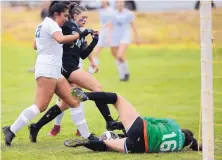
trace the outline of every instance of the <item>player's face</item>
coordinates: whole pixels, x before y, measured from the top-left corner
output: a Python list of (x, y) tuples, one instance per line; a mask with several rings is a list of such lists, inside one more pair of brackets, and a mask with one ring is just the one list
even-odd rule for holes
[(68, 21), (68, 18), (69, 14), (67, 8), (65, 11), (60, 13), (60, 14), (55, 13), (55, 20), (58, 24), (60, 27), (67, 21)]
[(125, 6), (125, 1), (123, 0), (116, 0), (115, 5), (116, 3), (116, 7), (118, 10), (122, 10)]
[(101, 0), (101, 6), (104, 7), (108, 6), (108, 1), (106, 0)]
[(76, 16), (75, 20), (77, 24), (81, 27), (85, 27), (84, 26), (87, 22), (88, 16), (88, 12), (86, 11), (81, 12), (80, 14), (76, 15)]

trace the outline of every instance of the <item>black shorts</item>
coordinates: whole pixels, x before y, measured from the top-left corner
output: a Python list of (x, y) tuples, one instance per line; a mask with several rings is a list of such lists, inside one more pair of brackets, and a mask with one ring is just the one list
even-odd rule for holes
[(131, 127), (129, 129), (126, 134), (127, 136), (127, 138), (125, 142), (124, 147), (126, 153), (145, 153), (145, 148), (144, 127), (144, 122), (142, 118), (141, 117), (137, 117), (137, 118), (133, 123)]
[(61, 72), (64, 77), (68, 80), (72, 72), (79, 69), (80, 68), (76, 65), (71, 63), (65, 63), (64, 62), (63, 67)]

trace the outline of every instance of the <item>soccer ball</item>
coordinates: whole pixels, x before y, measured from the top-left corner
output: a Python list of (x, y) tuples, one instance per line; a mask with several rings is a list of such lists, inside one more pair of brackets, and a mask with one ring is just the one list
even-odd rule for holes
[(103, 140), (108, 140), (115, 139), (119, 139), (119, 137), (115, 132), (111, 131), (108, 131), (104, 132), (100, 138)]

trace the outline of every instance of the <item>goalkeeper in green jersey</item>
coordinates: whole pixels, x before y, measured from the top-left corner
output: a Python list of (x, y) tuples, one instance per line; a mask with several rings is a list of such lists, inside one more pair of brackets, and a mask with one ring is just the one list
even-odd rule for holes
[(132, 105), (127, 100), (120, 96), (115, 93), (105, 92), (84, 92), (78, 89), (73, 89), (73, 95), (77, 97), (82, 101), (90, 100), (95, 101), (100, 101), (109, 104), (113, 104), (117, 110), (120, 116), (120, 119), (123, 124), (126, 131), (126, 136), (123, 138), (105, 140), (99, 139), (87, 140), (89, 139), (83, 139), (67, 140), (63, 143), (68, 147), (76, 147), (83, 146), (94, 151), (107, 151), (111, 150), (120, 152), (131, 153), (149, 153), (168, 152), (181, 151), (185, 146), (189, 146), (193, 150), (197, 151), (202, 149), (202, 145), (199, 146), (191, 131), (187, 129), (181, 129), (177, 122), (171, 119), (165, 118), (160, 118), (144, 117), (142, 118)]

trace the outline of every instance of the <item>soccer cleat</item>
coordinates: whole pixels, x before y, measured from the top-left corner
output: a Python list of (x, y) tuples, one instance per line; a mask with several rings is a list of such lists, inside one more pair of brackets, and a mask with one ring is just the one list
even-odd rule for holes
[(78, 97), (77, 98), (81, 101), (83, 101), (81, 102), (88, 100), (88, 97), (87, 96), (81, 89), (77, 88), (73, 88), (72, 90), (72, 94), (71, 92), (72, 96)]
[(125, 78), (124, 76), (125, 81), (128, 81), (130, 77), (130, 75), (129, 74), (125, 74)]
[(91, 135), (90, 133), (90, 136), (88, 138), (89, 141), (94, 140), (99, 140), (99, 138), (95, 136), (96, 135), (92, 133)]
[(2, 128), (4, 136), (5, 144), (7, 146), (11, 146), (11, 143), (15, 136), (15, 134), (10, 130), (10, 126), (6, 126)]
[(36, 125), (32, 123), (32, 125), (31, 123), (28, 127), (29, 131), (30, 135), (29, 133), (29, 138), (31, 142), (36, 143), (37, 141), (37, 137), (39, 130), (34, 126)]
[(68, 147), (76, 147), (83, 146), (91, 142), (87, 139), (68, 139), (70, 140), (65, 140), (64, 143), (65, 146)]
[(124, 130), (124, 127), (122, 123), (121, 122), (113, 121), (109, 121), (111, 122), (107, 122), (106, 127), (106, 128), (108, 131), (119, 130)]
[(129, 81), (130, 74), (129, 76), (129, 74), (125, 74), (123, 79), (120, 79), (120, 81), (125, 81), (123, 82)]
[(60, 131), (60, 126), (58, 125), (54, 125), (54, 126), (48, 134), (50, 136), (56, 136)]

